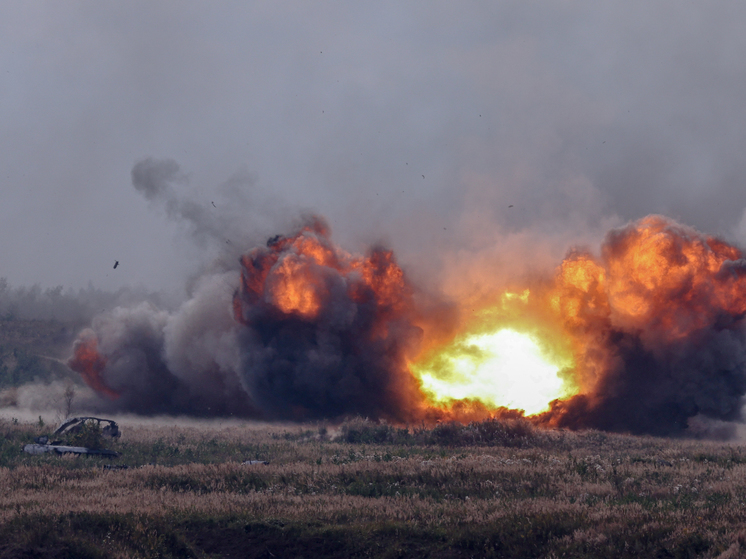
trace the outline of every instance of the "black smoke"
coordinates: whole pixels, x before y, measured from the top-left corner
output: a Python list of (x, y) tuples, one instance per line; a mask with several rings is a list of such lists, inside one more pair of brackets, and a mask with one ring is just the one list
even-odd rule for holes
[(731, 422), (742, 420), (743, 397), (746, 393), (746, 328), (743, 296), (746, 279), (741, 251), (661, 216), (652, 216), (608, 233), (602, 249), (601, 263), (605, 274), (595, 295), (586, 297), (581, 323), (574, 334), (585, 343), (585, 357), (596, 355), (594, 363), (603, 362), (590, 389), (566, 401), (557, 401), (542, 419), (561, 427), (598, 429), (639, 434), (672, 435), (685, 433), (694, 418)]
[[(119, 397), (102, 396), (101, 405), (107, 409), (150, 414), (170, 413), (209, 416), (233, 415), (279, 419), (306, 419), (357, 414), (401, 420), (410, 419), (412, 406), (420, 397), (405, 360), (415, 353), (422, 331), (413, 324), (412, 290), (390, 251), (375, 247), (366, 257), (354, 257), (337, 248), (330, 240), (328, 227), (319, 218), (309, 218), (287, 236), (275, 235), (264, 245), (244, 250), (244, 256), (228, 259), (224, 251), (220, 262), (190, 279), (191, 291), (186, 301), (175, 311), (166, 311), (147, 303), (120, 307), (96, 317), (80, 338), (95, 336), (98, 352), (106, 364), (98, 374), (103, 385)], [(195, 237), (222, 242), (223, 224), (216, 204), (199, 204), (180, 191), (186, 180), (175, 161), (147, 159), (136, 164), (132, 171), (133, 186), (149, 200), (164, 207), (171, 218), (188, 224)], [(287, 282), (297, 280), (319, 306), (313, 313), (283, 304), (280, 299)]]
[[(239, 333), (242, 361), (242, 374), (247, 390), (263, 410), (272, 417), (295, 418), (322, 418), (354, 414), (405, 421), (414, 418), (416, 405), (421, 398), (406, 365), (406, 358), (413, 356), (422, 333), (413, 323), (411, 293), (406, 283), (394, 282), (400, 293), (376, 293), (375, 283), (385, 283), (388, 274), (401, 272), (389, 252), (376, 248), (367, 257), (373, 280), (366, 282), (359, 272), (351, 271), (343, 263), (331, 261), (325, 265), (308, 259), (294, 250), (303, 243), (312, 241), (333, 254), (336, 250), (329, 240), (326, 228), (312, 225), (302, 230), (292, 243), (270, 238), (267, 249), (255, 249), (243, 260), (242, 287), (235, 297), (238, 319), (244, 326)], [(270, 291), (274, 273), (287, 261), (300, 264), (316, 281), (313, 289), (320, 302), (319, 312), (311, 316), (279, 310)], [(266, 278), (259, 291), (256, 287), (257, 278)]]

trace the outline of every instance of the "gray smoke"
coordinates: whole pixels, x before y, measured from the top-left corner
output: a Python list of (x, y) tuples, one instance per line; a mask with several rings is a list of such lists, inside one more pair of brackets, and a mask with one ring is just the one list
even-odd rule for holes
[(225, 215), (210, 210), (212, 202), (204, 200), (200, 203), (187, 197), (177, 190), (179, 186), (185, 186), (187, 182), (187, 177), (181, 173), (178, 163), (171, 159), (158, 159), (148, 158), (137, 163), (133, 168), (131, 173), (133, 186), (148, 200), (163, 205), (169, 218), (187, 223), (194, 238), (201, 243), (209, 241), (221, 243), (226, 240), (225, 234), (230, 234), (228, 225), (225, 221)]
[(288, 218), (279, 216), (286, 210), (286, 204), (271, 194), (258, 192), (254, 188), (255, 178), (246, 172), (238, 172), (214, 189), (213, 198), (205, 198), (198, 189), (190, 189), (190, 178), (173, 159), (146, 158), (136, 163), (130, 172), (133, 187), (157, 208), (163, 208), (169, 219), (186, 228), (189, 238), (202, 248), (211, 249), (210, 255), (214, 258), (236, 258), (257, 239), (265, 237)]
[(98, 342), (98, 351), (107, 361), (102, 377), (107, 386), (121, 395), (114, 399), (103, 396), (98, 405), (105, 410), (128, 411), (151, 415), (163, 413), (205, 416), (255, 415), (250, 399), (240, 383), (240, 359), (238, 341), (238, 324), (232, 319), (231, 308), (232, 289), (225, 290), (228, 282), (236, 284), (236, 273), (221, 274), (217, 273), (200, 277), (190, 299), (174, 312), (161, 310), (148, 303), (127, 307), (119, 307), (94, 319), (89, 331), (82, 332), (80, 338), (93, 335)]
[[(377, 417), (406, 418), (408, 406), (417, 398), (414, 382), (406, 370), (405, 360), (419, 342), (420, 330), (411, 323), (412, 293), (389, 251), (374, 249), (368, 257), (366, 272), (352, 266), (346, 253), (339, 252), (330, 240), (327, 225), (313, 217), (289, 237), (273, 236), (264, 248), (255, 247), (240, 258), (225, 258), (229, 252), (221, 248), (221, 258), (191, 279), (189, 298), (175, 311), (169, 312), (147, 303), (117, 308), (94, 318), (90, 330), (82, 331), (69, 364), (103, 395), (102, 405), (108, 409), (146, 413), (181, 413), (201, 415), (236, 415), (281, 418), (336, 417), (348, 413), (362, 413)], [(185, 182), (175, 161), (147, 159), (137, 163), (132, 170), (132, 185), (150, 201), (164, 206), (170, 218), (187, 223), (197, 240), (221, 241), (224, 228), (222, 217), (227, 213), (214, 204), (204, 209), (178, 190)], [(284, 266), (312, 275), (311, 284), (322, 308), (316, 317), (284, 309), (273, 295), (288, 279)], [(330, 256), (323, 263), (305, 255), (302, 248), (309, 242)], [(97, 355), (95, 366), (86, 357), (86, 350)], [(372, 286), (382, 284), (384, 295), (379, 295)]]

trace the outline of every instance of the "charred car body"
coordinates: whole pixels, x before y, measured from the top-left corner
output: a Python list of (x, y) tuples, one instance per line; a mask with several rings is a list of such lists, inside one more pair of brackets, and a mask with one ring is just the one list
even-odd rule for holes
[[(67, 445), (64, 439), (75, 435), (92, 426), (99, 431), (101, 436), (112, 440), (117, 439), (122, 435), (116, 422), (112, 420), (87, 416), (73, 418), (62, 424), (52, 435), (53, 441), (49, 443), (49, 437), (43, 436), (36, 438), (34, 444), (28, 444), (23, 447), (24, 452), (34, 455), (38, 455), (52, 452), (56, 454), (96, 455), (110, 457), (118, 457), (119, 453), (112, 450), (82, 446)], [(61, 440), (56, 440), (58, 436)]]

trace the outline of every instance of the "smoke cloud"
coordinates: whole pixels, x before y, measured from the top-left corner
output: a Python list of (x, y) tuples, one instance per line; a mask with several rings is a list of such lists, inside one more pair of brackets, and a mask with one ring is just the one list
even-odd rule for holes
[[(321, 218), (311, 218), (290, 236), (278, 235), (246, 252), (229, 271), (204, 272), (195, 282), (190, 298), (175, 312), (163, 311), (148, 303), (118, 308), (95, 318), (90, 329), (82, 331), (69, 364), (103, 397), (100, 403), (105, 409), (150, 414), (234, 415), (275, 419), (330, 418), (356, 414), (402, 422), (441, 418), (466, 419), (504, 413), (472, 401), (454, 402), (444, 408), (429, 404), (409, 366), (423, 345), (438, 345), (459, 329), (459, 316), (444, 303), (427, 305), (387, 249), (373, 247), (366, 256), (350, 255), (332, 243), (328, 226)], [(670, 435), (688, 432), (723, 437), (730, 422), (740, 421), (746, 381), (746, 261), (740, 249), (661, 216), (651, 216), (609, 231), (597, 257), (585, 250), (572, 250), (552, 278), (534, 279), (532, 298), (525, 314), (556, 322), (573, 347), (573, 365), (566, 373), (579, 389), (577, 395), (556, 401), (535, 421), (552, 426)], [(133, 184), (148, 197), (153, 193), (174, 201), (168, 185), (153, 178), (174, 176), (176, 165), (148, 161), (133, 170)]]
[[(284, 219), (308, 208), (328, 218), (338, 242), (359, 252), (384, 237), (413, 278), (439, 289), (451, 277), (444, 263), (479, 255), (496, 264), (487, 276), (523, 273), (528, 265), (514, 254), (531, 249), (543, 266), (556, 264), (570, 243), (597, 243), (607, 228), (657, 212), (734, 240), (746, 240), (743, 100), (745, 5), (727, 0), (715, 6), (669, 0), (601, 3), (584, 0), (543, 3), (510, 0), (491, 5), (420, 2), (351, 5), (335, 0), (316, 7), (293, 1), (291, 9), (249, 2), (212, 8), (190, 0), (182, 11), (137, 0), (117, 7), (81, 1), (82, 8), (71, 12), (54, 4), (37, 7), (20, 3), (0, 6), (0, 42), (7, 88), (2, 106), (4, 149), (0, 151), (4, 196), (0, 233), (5, 240), (1, 273), (14, 285), (85, 287), (89, 281), (107, 290), (143, 283), (150, 289), (171, 289), (194, 270), (194, 252), (177, 241), (184, 230), (146, 211), (138, 194), (125, 186), (134, 160), (146, 153), (160, 158), (136, 170), (138, 188), (208, 244), (232, 240), (237, 221), (215, 225), (211, 201), (224, 209), (237, 208), (233, 197), (219, 198), (223, 184), (240, 184), (248, 199), (242, 222), (256, 245), (275, 232), (293, 230)], [(285, 200), (290, 209), (255, 202), (259, 192)]]
[[(297, 419), (339, 416), (356, 413), (402, 421), (414, 418), (421, 396), (405, 361), (414, 356), (423, 331), (414, 324), (413, 291), (390, 251), (374, 247), (366, 257), (351, 256), (331, 243), (329, 227), (319, 218), (310, 218), (294, 235), (271, 237), (264, 248), (254, 248), (235, 261), (233, 270), (204, 271), (194, 282), (189, 299), (175, 312), (161, 310), (149, 303), (117, 308), (94, 319), (91, 328), (81, 332), (68, 364), (104, 397), (101, 403), (106, 409), (150, 414), (181, 413), (200, 415), (232, 415)], [(170, 217), (188, 220), (196, 234), (217, 237), (219, 221), (183, 202), (172, 186), (179, 178), (179, 166), (172, 161), (146, 160), (134, 165), (132, 183), (147, 199), (165, 204)]]
[(554, 425), (576, 428), (589, 427), (607, 430), (668, 435), (683, 432), (695, 416), (724, 421), (740, 420), (746, 386), (746, 260), (739, 249), (661, 216), (652, 216), (608, 232), (598, 261), (585, 252), (574, 253), (564, 262), (558, 279), (559, 303), (567, 330), (580, 346), (576, 359), (582, 393), (568, 400), (555, 402), (547, 418)]
[(350, 257), (331, 244), (327, 226), (317, 219), (291, 238), (277, 237), (270, 240), (266, 249), (255, 249), (242, 259), (242, 284), (234, 299), (235, 319), (246, 327), (241, 331), (244, 379), (248, 392), (274, 416), (333, 417), (354, 413), (403, 421), (414, 418), (414, 405), (420, 400), (414, 380), (406, 368), (406, 357), (413, 357), (422, 332), (413, 322), (412, 290), (390, 251), (375, 247), (365, 258)]

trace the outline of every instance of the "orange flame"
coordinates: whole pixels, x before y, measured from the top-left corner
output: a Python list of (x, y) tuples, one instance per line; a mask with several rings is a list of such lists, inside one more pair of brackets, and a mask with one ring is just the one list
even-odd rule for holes
[[(459, 378), (459, 370), (481, 375), (482, 383), (471, 397), (485, 403), (488, 409), (497, 409), (498, 395), (503, 392), (508, 407), (517, 407), (510, 395), (515, 379), (525, 377), (527, 364), (516, 366), (508, 380), (498, 378), (499, 365), (486, 343), (494, 343), (490, 337), (506, 331), (523, 332), (545, 346), (555, 344), (555, 356), (548, 356), (549, 363), (569, 363), (557, 373), (564, 383), (564, 394), (556, 396), (561, 401), (580, 393), (591, 403), (607, 388), (603, 381), (611, 371), (622, 367), (612, 332), (626, 332), (639, 337), (646, 351), (658, 352), (701, 330), (717, 325), (722, 328), (741, 320), (746, 314), (746, 269), (740, 249), (660, 216), (649, 217), (609, 233), (602, 247), (601, 259), (582, 251), (572, 250), (549, 281), (534, 281), (530, 286), (530, 297), (520, 298), (521, 287), (493, 295), (487, 303), (469, 309), (472, 318), (456, 325), (452, 335), (419, 357), (412, 367), (430, 390), (449, 379), (456, 384), (449, 392), (457, 395), (474, 379)], [(475, 354), (495, 368), (488, 374), (476, 367)], [(424, 374), (431, 375), (440, 367), (440, 377), (423, 376), (423, 363), (429, 367)], [(560, 409), (547, 399), (544, 403), (554, 409)], [(527, 345), (522, 351), (535, 351)]]
[(625, 329), (646, 327), (670, 343), (712, 323), (721, 315), (740, 317), (746, 313), (746, 277), (739, 262), (742, 257), (741, 251), (715, 238), (702, 236), (695, 231), (659, 216), (649, 216), (631, 226), (612, 232), (603, 246), (601, 263), (585, 253), (573, 253), (561, 264), (551, 302), (571, 332), (590, 327), (599, 320), (611, 321)]
[(111, 399), (116, 399), (120, 397), (120, 393), (108, 386), (102, 378), (102, 373), (106, 366), (107, 359), (98, 353), (98, 341), (95, 334), (92, 331), (88, 330), (83, 332), (75, 343), (73, 350), (73, 356), (69, 359), (67, 363), (70, 368), (80, 374), (85, 382), (92, 388), (98, 392), (105, 395)]
[(731, 314), (743, 314), (746, 309), (746, 279), (738, 273), (728, 273), (726, 263), (742, 258), (739, 250), (711, 237), (705, 237), (688, 228), (676, 225), (658, 216), (651, 216), (640, 221), (636, 228), (623, 230), (619, 235), (612, 235), (605, 247), (603, 256), (609, 271), (608, 299), (611, 307), (620, 320), (630, 324), (653, 322), (662, 335), (671, 340), (680, 338), (693, 331), (713, 322), (713, 314), (725, 311)]
[(329, 297), (329, 290), (341, 286), (333, 286), (324, 269), (336, 271), (346, 282), (345, 288), (352, 300), (358, 302), (373, 301), (380, 312), (399, 312), (408, 307), (411, 294), (401, 269), (396, 263), (391, 250), (376, 249), (367, 257), (354, 257), (331, 243), (328, 228), (317, 219), (291, 237), (280, 237), (271, 239), (266, 248), (255, 248), (241, 258), (242, 271), (240, 287), (234, 298), (234, 315), (239, 322), (250, 322), (250, 317), (245, 314), (250, 306), (243, 303), (270, 305), (285, 314), (294, 315), (307, 320), (316, 319)]

